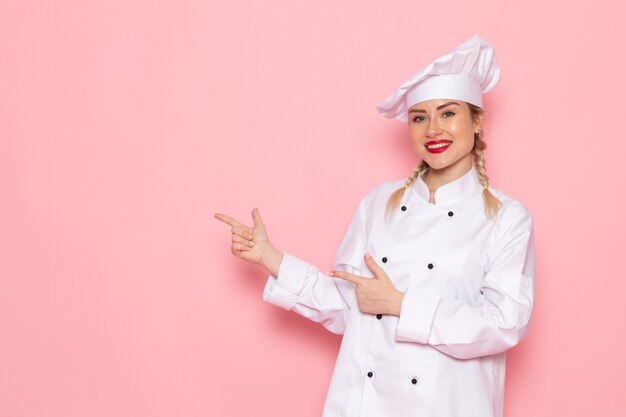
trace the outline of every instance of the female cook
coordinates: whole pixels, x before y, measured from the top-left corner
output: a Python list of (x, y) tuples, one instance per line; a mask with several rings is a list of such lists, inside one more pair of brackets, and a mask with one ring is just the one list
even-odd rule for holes
[(319, 322), (332, 332), (344, 335), (324, 407), (323, 417), (490, 417), (503, 415), (505, 368), (505, 351), (519, 343), (528, 328), (534, 298), (534, 256), (532, 216), (520, 202), (489, 186), (484, 161), (482, 94), (497, 85), (500, 71), (492, 47), (477, 35), (417, 72), (377, 108), (383, 116), (407, 122), (410, 140), (420, 162), (407, 179), (380, 184), (363, 197), (333, 260), (334, 273), (322, 274), (317, 268), (289, 254), (280, 252), (270, 242), (257, 208), (252, 211), (253, 228), (220, 213), (216, 217), (232, 226), (232, 253), (238, 257), (264, 266), (270, 273), (263, 296), (266, 301)]

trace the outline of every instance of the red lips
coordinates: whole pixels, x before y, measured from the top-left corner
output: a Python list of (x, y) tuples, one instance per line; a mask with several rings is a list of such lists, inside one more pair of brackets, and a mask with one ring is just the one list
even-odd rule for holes
[[(433, 140), (425, 143), (425, 146), (429, 153), (431, 153), (436, 154), (441, 153), (448, 149), (448, 148), (452, 142), (453, 141), (447, 140)], [(441, 145), (433, 148), (428, 148), (433, 145)]]

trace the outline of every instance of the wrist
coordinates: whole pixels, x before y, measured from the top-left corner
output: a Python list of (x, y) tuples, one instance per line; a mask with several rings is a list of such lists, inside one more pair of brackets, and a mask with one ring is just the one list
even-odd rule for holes
[(399, 317), (401, 310), (402, 301), (404, 297), (404, 293), (400, 291), (396, 290), (395, 291), (394, 295), (390, 303), (390, 310), (388, 314), (393, 315)]
[(283, 259), (283, 253), (281, 252), (271, 244), (268, 244), (267, 248), (263, 252), (259, 264), (266, 268), (271, 274), (273, 276), (277, 278), (278, 274), (279, 267)]

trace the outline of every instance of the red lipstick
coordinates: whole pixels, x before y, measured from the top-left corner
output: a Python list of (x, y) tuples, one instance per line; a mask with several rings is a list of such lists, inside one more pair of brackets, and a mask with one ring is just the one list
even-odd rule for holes
[(433, 140), (425, 143), (425, 146), (428, 152), (431, 153), (436, 154), (441, 153), (448, 149), (449, 146), (451, 145), (452, 141), (448, 140)]

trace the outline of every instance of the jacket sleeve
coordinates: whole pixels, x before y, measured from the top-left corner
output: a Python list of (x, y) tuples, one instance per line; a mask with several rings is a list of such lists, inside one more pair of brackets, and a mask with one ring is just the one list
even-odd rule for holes
[(417, 288), (409, 288), (404, 297), (396, 331), (396, 340), (428, 344), (455, 358), (465, 359), (500, 353), (518, 344), (527, 331), (533, 306), (535, 281), (535, 261), (532, 217), (520, 203), (516, 202), (501, 209), (494, 232), (494, 242), (487, 250), (487, 263), (478, 298), (472, 303), (459, 300), (444, 300), (433, 292)]
[[(278, 271), (278, 277), (269, 276), (263, 294), (264, 301), (275, 305), (287, 310), (291, 310), (313, 321), (320, 323), (332, 333), (343, 334), (351, 307), (356, 301), (354, 286), (347, 282), (321, 273), (316, 267), (292, 255), (285, 253)], [(364, 229), (362, 204), (354, 215), (335, 256), (333, 266), (334, 270), (341, 270), (360, 275), (360, 270), (348, 258), (346, 254), (350, 253), (364, 253)]]

